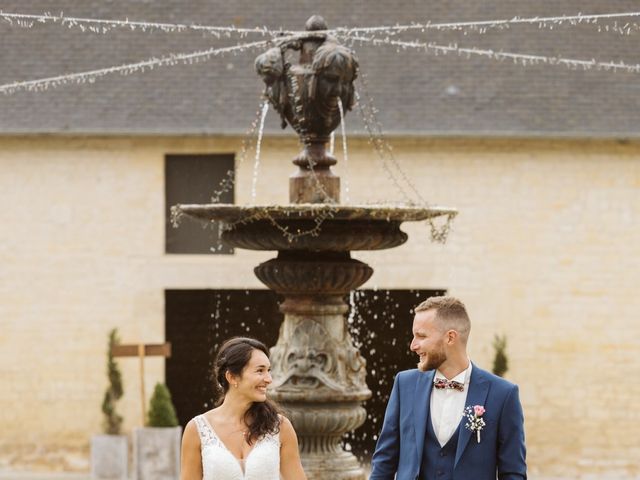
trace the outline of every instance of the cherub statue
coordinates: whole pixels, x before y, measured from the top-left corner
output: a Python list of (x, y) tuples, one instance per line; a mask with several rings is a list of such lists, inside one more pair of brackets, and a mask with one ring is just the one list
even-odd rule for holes
[(327, 41), (318, 48), (313, 57), (312, 68), (313, 74), (311, 78), (308, 95), (310, 104), (322, 121), (325, 128), (329, 129), (328, 134), (340, 124), (340, 116), (338, 108), (338, 99), (341, 100), (344, 111), (349, 111), (353, 107), (355, 90), (353, 83), (357, 77), (358, 69), (358, 61), (350, 49), (331, 41)]
[(256, 58), (255, 65), (256, 71), (262, 78), (265, 84), (265, 96), (280, 114), (282, 122), (281, 127), (285, 128), (287, 124), (285, 110), (289, 108), (287, 98), (284, 71), (284, 63), (282, 51), (278, 46), (270, 49)]

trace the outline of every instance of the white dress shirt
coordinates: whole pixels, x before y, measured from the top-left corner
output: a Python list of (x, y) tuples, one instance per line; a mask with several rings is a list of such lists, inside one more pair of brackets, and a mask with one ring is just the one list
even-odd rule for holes
[[(432, 386), (430, 402), (430, 415), (433, 428), (441, 447), (447, 443), (461, 422), (465, 406), (472, 369), (472, 365), (470, 361), (468, 368), (450, 380), (464, 383), (464, 391), (461, 392), (457, 390), (448, 388), (442, 389), (437, 389)], [(434, 379), (447, 379), (437, 369)]]

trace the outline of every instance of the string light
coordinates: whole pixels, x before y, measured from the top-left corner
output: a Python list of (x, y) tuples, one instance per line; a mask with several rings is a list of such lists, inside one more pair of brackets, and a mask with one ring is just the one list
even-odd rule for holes
[(63, 13), (56, 15), (46, 13), (39, 15), (16, 13), (7, 13), (0, 11), (0, 18), (12, 25), (16, 25), (25, 28), (32, 28), (36, 23), (41, 24), (51, 23), (72, 28), (76, 28), (84, 32), (100, 34), (104, 34), (115, 28), (122, 28), (134, 31), (136, 30), (145, 32), (160, 31), (167, 33), (190, 31), (207, 32), (219, 38), (223, 35), (229, 37), (233, 34), (244, 36), (251, 34), (268, 35), (273, 36), (277, 34), (289, 33), (281, 30), (270, 30), (265, 27), (243, 28), (232, 26), (213, 26), (190, 24), (159, 23), (140, 21), (99, 19), (89, 18), (66, 17)]
[[(21, 90), (34, 91), (42, 91), (52, 87), (73, 83), (93, 83), (97, 78), (115, 73), (127, 75), (152, 69), (156, 67), (180, 64), (191, 64), (231, 52), (241, 52), (252, 49), (265, 47), (271, 42), (267, 40), (226, 47), (215, 48), (186, 54), (172, 54), (158, 58), (152, 58), (141, 62), (70, 74), (27, 81), (16, 82), (0, 85), (0, 93), (11, 94)], [(432, 42), (426, 43), (414, 41), (409, 42), (360, 36), (350, 36), (351, 40), (378, 45), (389, 45), (399, 47), (403, 49), (411, 48), (432, 51), (436, 54), (444, 54), (455, 53), (459, 55), (474, 56), (482, 56), (496, 60), (511, 60), (515, 63), (525, 66), (538, 64), (561, 65), (574, 69), (580, 68), (587, 70), (624, 71), (634, 73), (640, 73), (640, 64), (628, 64), (624, 62), (585, 60), (497, 51), (491, 49), (469, 48), (460, 47), (456, 44), (444, 45), (439, 45)]]
[(413, 204), (414, 203), (403, 187), (401, 185), (392, 169), (390, 168), (386, 158), (385, 143), (383, 139), (375, 127), (375, 119), (373, 111), (374, 109), (369, 106), (366, 106), (362, 103), (361, 98), (356, 90), (356, 97), (357, 105), (369, 137), (369, 142), (373, 147), (379, 158), (381, 160), (383, 169), (388, 173), (388, 179), (389, 177), (400, 194), (401, 193), (404, 197), (404, 201), (409, 204)]
[[(514, 25), (527, 24), (552, 29), (556, 26), (586, 24), (597, 24), (599, 31), (620, 33), (628, 35), (632, 31), (640, 29), (640, 25), (635, 22), (618, 23), (616, 19), (640, 17), (640, 12), (624, 12), (618, 13), (565, 15), (559, 16), (522, 18), (517, 16), (510, 19), (458, 22), (436, 23), (431, 22), (403, 25), (364, 27), (341, 27), (324, 31), (326, 33), (343, 35), (364, 34), (381, 34), (396, 35), (403, 32), (419, 30), (423, 32), (429, 30), (444, 31), (448, 30), (483, 33), (491, 29), (507, 29)], [(128, 30), (173, 32), (196, 31), (207, 32), (218, 37), (222, 36), (258, 34), (265, 36), (274, 36), (284, 34), (301, 34), (305, 32), (292, 30), (274, 30), (264, 27), (240, 28), (233, 26), (216, 26), (192, 24), (181, 24), (138, 21), (67, 17), (62, 13), (55, 15), (48, 12), (41, 15), (16, 13), (7, 13), (0, 11), (0, 18), (11, 24), (26, 28), (30, 28), (37, 24), (53, 23), (91, 33), (106, 33), (115, 28), (124, 28)], [(612, 25), (599, 25), (602, 20), (608, 21), (615, 20)]]
[[(525, 24), (536, 25), (540, 28), (551, 28), (567, 24), (574, 26), (581, 24), (597, 24), (602, 20), (609, 20), (630, 17), (640, 17), (640, 12), (627, 12), (623, 13), (614, 13), (587, 15), (580, 14), (549, 17), (537, 17), (522, 18), (517, 16), (510, 19), (506, 19), (479, 21), (436, 23), (429, 22), (423, 23), (414, 23), (407, 25), (343, 28), (334, 29), (333, 32), (341, 35), (350, 36), (354, 34), (395, 34), (415, 30), (425, 31), (430, 30), (443, 31), (448, 30), (484, 33), (490, 29), (504, 29), (509, 28), (513, 25)], [(620, 24), (615, 20), (613, 25), (599, 25), (599, 31), (609, 31), (624, 34), (630, 34), (632, 30), (639, 30), (640, 26), (635, 22)]]
[[(359, 77), (360, 89), (368, 100), (365, 105), (361, 100), (360, 96), (356, 91), (356, 100), (367, 131), (369, 135), (369, 143), (373, 145), (374, 149), (382, 163), (382, 167), (388, 174), (394, 185), (404, 197), (407, 204), (415, 206), (430, 207), (429, 203), (424, 198), (403, 169), (393, 153), (391, 146), (384, 136), (382, 126), (376, 115), (377, 110), (373, 104), (373, 99), (368, 90), (366, 75)], [(433, 218), (426, 219), (430, 229), (432, 242), (445, 243), (451, 230), (456, 213), (452, 212), (446, 215), (444, 225), (437, 226)], [(412, 200), (411, 194), (402, 186), (401, 179), (418, 201)]]
[[(359, 79), (359, 89), (367, 99), (366, 103), (361, 102), (361, 96), (356, 91), (356, 99), (358, 103), (359, 110), (372, 144), (383, 164), (383, 167), (387, 172), (398, 190), (404, 196), (406, 203), (414, 205), (418, 203), (427, 204), (426, 200), (422, 196), (419, 190), (411, 181), (400, 165), (393, 153), (391, 145), (384, 135), (382, 125), (377, 116), (377, 110), (374, 105), (373, 96), (369, 93), (367, 76), (363, 74)], [(403, 187), (400, 180), (402, 180), (409, 190), (414, 196), (415, 200), (411, 198), (411, 194), (407, 193), (407, 189)], [(394, 173), (394, 168), (397, 173)]]
[[(264, 108), (264, 99), (261, 98), (259, 107), (250, 126), (243, 139), (238, 157), (238, 166), (242, 165), (248, 156), (252, 146), (254, 144), (253, 139), (257, 136), (259, 124), (261, 120)], [(219, 185), (220, 188), (214, 192), (211, 198), (211, 203), (218, 203), (221, 201), (223, 194), (230, 192), (236, 183), (235, 176), (235, 170), (232, 169), (227, 171), (226, 177), (222, 179)]]
[(594, 59), (587, 60), (516, 53), (511, 52), (497, 51), (491, 49), (469, 48), (460, 47), (456, 44), (439, 45), (432, 42), (426, 43), (415, 41), (407, 42), (388, 39), (379, 39), (371, 37), (351, 36), (351, 40), (378, 45), (390, 45), (405, 49), (409, 48), (433, 51), (436, 55), (453, 53), (469, 58), (473, 56), (481, 56), (500, 61), (505, 60), (511, 60), (515, 63), (523, 66), (540, 64), (557, 65), (563, 65), (572, 69), (578, 69), (589, 70), (593, 69), (618, 72), (622, 71), (636, 73), (640, 73), (640, 64), (630, 64), (620, 61), (598, 61)]
[[(615, 20), (613, 24), (599, 25), (598, 21), (640, 16), (640, 12), (549, 17), (518, 18), (475, 22), (432, 23), (361, 28), (341, 28), (325, 31), (349, 40), (376, 45), (389, 45), (401, 49), (420, 49), (438, 54), (454, 53), (458, 55), (481, 56), (501, 61), (510, 60), (517, 64), (526, 65), (538, 64), (561, 65), (574, 69), (616, 71), (640, 73), (640, 64), (627, 64), (623, 62), (586, 60), (498, 51), (487, 49), (460, 47), (456, 44), (439, 45), (432, 42), (402, 41), (373, 37), (379, 34), (395, 35), (412, 30), (448, 30), (485, 32), (489, 29), (503, 29), (519, 24), (530, 24), (552, 29), (558, 25), (598, 24), (598, 31), (613, 32), (627, 35), (640, 28), (636, 22), (619, 23)], [(114, 28), (128, 28), (132, 30), (178, 32), (187, 30), (206, 31), (217, 36), (237, 34), (244, 36), (253, 33), (273, 36), (282, 35), (304, 36), (307, 32), (275, 31), (264, 28), (240, 29), (233, 27), (222, 27), (93, 19), (46, 15), (7, 14), (0, 11), (0, 19), (25, 28), (31, 28), (37, 23), (56, 23), (94, 33), (105, 33)], [(185, 54), (174, 54), (141, 62), (102, 69), (23, 82), (0, 85), (0, 93), (11, 93), (21, 90), (38, 91), (68, 83), (92, 83), (99, 77), (113, 73), (126, 75), (160, 66), (195, 63), (221, 54), (263, 47), (272, 42), (268, 40), (229, 47), (217, 48)], [(376, 111), (369, 96), (369, 106), (364, 106), (358, 97), (358, 103), (373, 144), (390, 176), (398, 185), (410, 204), (414, 204), (389, 165), (394, 167), (400, 177), (424, 206), (428, 205), (400, 167), (392, 152), (389, 144), (383, 139), (381, 127), (375, 115)], [(323, 222), (334, 215), (337, 206), (324, 204), (314, 219), (315, 227), (303, 232), (290, 233), (289, 226), (279, 224), (268, 212), (256, 213), (257, 217), (244, 219), (242, 223), (259, 219), (267, 219), (279, 229), (290, 241), (302, 235), (318, 235)], [(450, 229), (452, 214), (447, 216), (447, 224), (437, 229), (430, 218), (432, 237), (435, 241), (444, 241)], [(314, 171), (310, 168), (317, 189), (330, 201)], [(230, 177), (221, 183), (224, 191), (234, 184), (232, 172)]]
[(0, 93), (11, 94), (21, 90), (34, 91), (42, 91), (52, 87), (73, 83), (80, 84), (87, 83), (94, 83), (96, 79), (114, 73), (125, 75), (151, 70), (156, 67), (169, 66), (180, 64), (192, 64), (231, 52), (242, 52), (250, 49), (263, 48), (269, 44), (268, 40), (254, 42), (227, 47), (216, 48), (185, 54), (172, 54), (158, 58), (154, 57), (141, 62), (70, 74), (0, 85)]
[[(313, 182), (313, 187), (321, 196), (325, 203), (315, 204), (309, 207), (315, 213), (313, 217), (314, 226), (306, 230), (290, 231), (290, 226), (280, 222), (266, 209), (256, 210), (253, 214), (235, 222), (225, 223), (224, 230), (232, 230), (238, 226), (260, 220), (266, 220), (273, 226), (291, 243), (297, 238), (309, 235), (314, 237), (319, 235), (323, 224), (326, 220), (333, 217), (337, 211), (337, 205), (328, 196), (314, 170), (310, 169)], [(238, 166), (244, 163), (253, 145), (257, 146), (259, 142), (253, 140), (259, 135), (259, 129), (265, 109), (265, 100), (262, 99), (251, 124), (244, 137), (238, 157)], [(211, 203), (219, 203), (225, 193), (230, 192), (236, 184), (235, 174), (234, 170), (228, 170), (225, 177), (219, 183), (218, 188), (211, 197)], [(184, 213), (178, 206), (172, 206), (171, 211), (171, 222), (174, 228), (178, 228)], [(218, 229), (219, 235), (223, 233), (223, 229)]]

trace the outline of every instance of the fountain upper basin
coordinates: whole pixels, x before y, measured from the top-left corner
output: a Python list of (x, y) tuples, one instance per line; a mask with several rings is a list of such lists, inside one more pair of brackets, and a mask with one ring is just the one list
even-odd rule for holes
[(231, 204), (198, 204), (194, 205), (177, 205), (173, 208), (174, 216), (186, 215), (204, 222), (219, 221), (222, 225), (222, 240), (230, 246), (254, 250), (299, 250), (322, 252), (341, 252), (357, 250), (376, 250), (392, 248), (402, 244), (407, 240), (407, 235), (399, 229), (403, 221), (422, 221), (441, 216), (455, 216), (458, 210), (442, 207), (434, 207), (371, 205), (304, 204), (240, 206)]

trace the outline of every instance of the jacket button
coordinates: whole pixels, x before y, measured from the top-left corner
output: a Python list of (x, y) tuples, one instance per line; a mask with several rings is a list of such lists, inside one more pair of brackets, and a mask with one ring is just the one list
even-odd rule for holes
[(439, 470), (436, 472), (438, 476), (440, 476), (444, 475), (444, 471), (443, 470)]
[(446, 452), (441, 451), (440, 454), (439, 452), (440, 457), (444, 457), (446, 456)]

